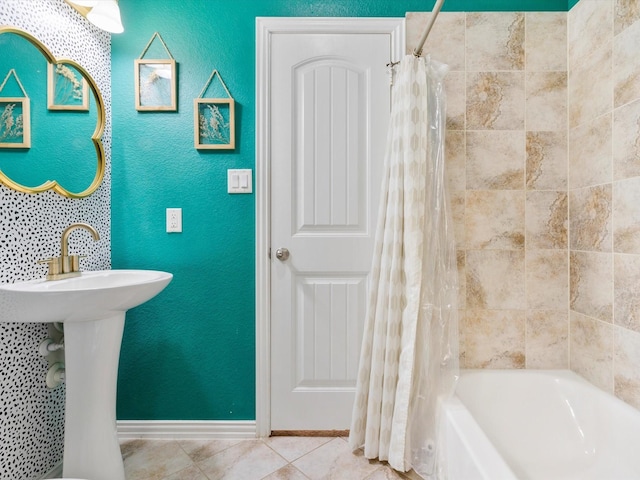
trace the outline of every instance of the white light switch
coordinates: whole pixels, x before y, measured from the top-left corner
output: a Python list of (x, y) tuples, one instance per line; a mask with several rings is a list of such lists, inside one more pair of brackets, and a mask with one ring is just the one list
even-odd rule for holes
[(252, 193), (252, 169), (228, 169), (228, 193)]
[(182, 232), (182, 208), (166, 208), (166, 231), (169, 233), (178, 233)]

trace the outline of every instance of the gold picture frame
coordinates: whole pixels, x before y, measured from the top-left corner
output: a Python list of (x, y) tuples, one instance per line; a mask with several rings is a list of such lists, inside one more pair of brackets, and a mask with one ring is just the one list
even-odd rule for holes
[[(87, 80), (90, 92), (93, 94), (96, 114), (96, 125), (90, 139), (95, 149), (96, 155), (94, 160), (88, 159), (95, 162), (96, 169), (95, 174), (89, 185), (83, 191), (72, 191), (67, 189), (55, 180), (48, 180), (37, 186), (27, 186), (12, 178), (0, 169), (0, 184), (19, 192), (27, 194), (35, 194), (51, 190), (67, 198), (82, 198), (87, 197), (96, 191), (100, 186), (104, 178), (106, 167), (106, 156), (102, 138), (105, 130), (106, 122), (105, 106), (102, 95), (96, 82), (82, 66), (71, 59), (54, 57), (47, 47), (35, 37), (29, 33), (16, 27), (0, 25), (0, 35), (16, 35), (32, 44), (48, 63), (63, 63), (71, 65)], [(20, 84), (26, 97), (16, 99), (22, 102), (23, 112), (23, 122), (29, 126), (21, 142), (24, 146), (17, 146), (14, 141), (7, 148), (30, 148), (32, 139), (30, 125), (31, 121), (30, 102), (23, 102), (29, 98)], [(6, 97), (0, 98), (0, 102), (12, 102), (11, 98)], [(24, 117), (26, 111), (29, 116), (28, 123)]]
[(62, 62), (57, 63), (49, 63), (47, 70), (47, 107), (49, 110), (72, 111), (89, 111), (89, 85), (82, 75), (73, 65)]
[(235, 149), (235, 102), (233, 98), (196, 98), (194, 101), (194, 143), (196, 149)]
[[(200, 94), (194, 101), (194, 145), (196, 149), (212, 150), (235, 149), (235, 101), (218, 71), (214, 69), (209, 77)], [(203, 98), (216, 76), (227, 97), (223, 98)]]
[(26, 97), (0, 97), (0, 148), (31, 148), (30, 109), (30, 98)]
[(134, 63), (135, 67), (135, 108), (139, 111), (176, 111), (177, 107), (176, 80), (177, 80), (176, 69), (176, 61), (173, 59), (136, 59)]

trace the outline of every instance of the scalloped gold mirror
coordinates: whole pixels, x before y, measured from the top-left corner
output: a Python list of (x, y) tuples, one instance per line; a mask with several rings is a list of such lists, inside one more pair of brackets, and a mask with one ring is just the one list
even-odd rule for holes
[(55, 58), (44, 44), (27, 32), (10, 26), (0, 26), (0, 183), (20, 192), (32, 194), (51, 190), (70, 198), (86, 197), (95, 191), (103, 180), (105, 169), (105, 155), (102, 139), (105, 126), (105, 112), (103, 99), (95, 81), (82, 66), (72, 60)]

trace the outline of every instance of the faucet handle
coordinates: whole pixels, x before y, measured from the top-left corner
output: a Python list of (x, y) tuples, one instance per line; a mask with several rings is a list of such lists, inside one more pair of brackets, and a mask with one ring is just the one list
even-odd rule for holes
[[(86, 255), (81, 255), (73, 254), (75, 255), (70, 255), (66, 257), (63, 257), (63, 271), (66, 273), (74, 273), (80, 271), (80, 264), (79, 260), (88, 256)], [(66, 261), (66, 266), (65, 264)]]
[(51, 257), (51, 258), (39, 260), (36, 262), (39, 264), (48, 264), (48, 276), (57, 275), (62, 273), (62, 266), (60, 257)]

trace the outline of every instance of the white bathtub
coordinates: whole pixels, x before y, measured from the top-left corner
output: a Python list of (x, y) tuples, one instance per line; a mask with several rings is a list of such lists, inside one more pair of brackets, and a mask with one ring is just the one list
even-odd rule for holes
[(602, 391), (572, 372), (564, 370), (463, 370), (454, 397), (446, 403), (444, 411), (448, 470), (450, 480), (640, 480), (640, 412), (611, 395)]

